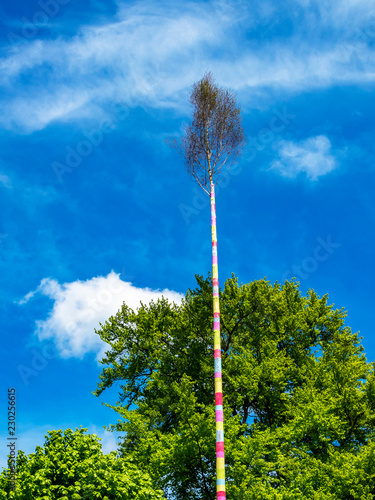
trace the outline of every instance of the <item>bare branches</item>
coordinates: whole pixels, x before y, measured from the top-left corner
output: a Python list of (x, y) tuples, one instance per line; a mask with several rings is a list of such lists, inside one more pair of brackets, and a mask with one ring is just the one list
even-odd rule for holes
[(176, 148), (178, 152), (184, 156), (188, 172), (209, 195), (211, 182), (217, 184), (223, 179), (230, 167), (239, 157), (245, 142), (240, 111), (236, 103), (235, 95), (228, 90), (219, 87), (215, 82), (212, 73), (206, 73), (202, 79), (193, 85), (189, 100), (194, 108), (192, 122), (186, 127), (184, 136), (180, 139), (173, 139), (168, 141), (171, 147)]

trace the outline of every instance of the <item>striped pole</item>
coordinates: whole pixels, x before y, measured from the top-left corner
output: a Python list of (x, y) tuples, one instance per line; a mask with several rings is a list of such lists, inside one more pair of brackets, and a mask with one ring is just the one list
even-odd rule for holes
[(220, 322), (219, 292), (218, 271), (217, 241), (216, 224), (215, 190), (213, 182), (211, 180), (211, 219), (212, 241), (212, 266), (213, 288), (213, 315), (214, 349), (215, 393), (216, 447), (217, 496), (217, 500), (226, 500), (225, 483), (225, 467), (224, 444), (223, 413), (222, 378), (221, 353)]

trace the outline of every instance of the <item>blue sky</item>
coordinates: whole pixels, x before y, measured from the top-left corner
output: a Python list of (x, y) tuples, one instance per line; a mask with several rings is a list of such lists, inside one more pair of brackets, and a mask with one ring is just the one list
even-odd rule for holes
[[(102, 437), (105, 452), (116, 448), (115, 438), (101, 428), (115, 421), (115, 413), (100, 403), (116, 401), (116, 388), (98, 399), (93, 396), (101, 369), (98, 361), (104, 348), (94, 330), (125, 302), (133, 307), (163, 294), (176, 302), (195, 282), (194, 275), (210, 272), (211, 254), (209, 200), (187, 175), (182, 159), (165, 144), (164, 138), (180, 135), (191, 114), (188, 97), (191, 85), (211, 70), (219, 84), (236, 92), (242, 112), (248, 143), (238, 164), (217, 191), (219, 277), (221, 285), (233, 272), (242, 283), (265, 277), (274, 283), (297, 276), (304, 295), (310, 287), (348, 311), (347, 324), (361, 333), (369, 362), (375, 359), (372, 319), (374, 226), (375, 12), (373, 1), (230, 1), (173, 2), (81, 0), (22, 0), (0, 6), (0, 143), (0, 325), (2, 336), (1, 392), (3, 423), (6, 417), (6, 391), (9, 386), (17, 387), (17, 432), (19, 449), (29, 453), (42, 444), (47, 430), (83, 426)], [(1, 430), (0, 466), (5, 466), (6, 427)]]

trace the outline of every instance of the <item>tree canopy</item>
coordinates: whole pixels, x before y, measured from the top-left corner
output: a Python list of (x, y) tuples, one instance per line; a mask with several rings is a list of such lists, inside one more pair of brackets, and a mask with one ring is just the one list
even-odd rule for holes
[(211, 72), (207, 72), (201, 80), (193, 85), (189, 100), (193, 108), (193, 118), (190, 124), (185, 127), (183, 138), (168, 140), (169, 144), (177, 149), (184, 158), (188, 173), (192, 175), (195, 181), (210, 195), (210, 184), (220, 182), (230, 167), (239, 157), (245, 142), (240, 109), (236, 102), (235, 94), (227, 89), (218, 87)]
[[(312, 289), (304, 297), (295, 281), (272, 284), (264, 279), (241, 285), (233, 275), (221, 290), (224, 400), (226, 445), (226, 473), (228, 498), (239, 500), (358, 500), (372, 500), (375, 496), (375, 394), (374, 363), (367, 363), (359, 337), (345, 324), (346, 312), (329, 304), (327, 294), (320, 298)], [(215, 499), (215, 409), (212, 404), (214, 391), (212, 357), (212, 279), (197, 276), (197, 288), (188, 291), (180, 306), (163, 298), (132, 311), (126, 304), (97, 331), (108, 344), (96, 396), (119, 381), (121, 385), (118, 403), (110, 405), (117, 413), (119, 420), (110, 427), (121, 432), (119, 451), (103, 455), (97, 435), (85, 435), (86, 429), (49, 431), (44, 445), (28, 456), (18, 452), (15, 491), (10, 491), (9, 469), (0, 473), (0, 499), (71, 500), (117, 499), (154, 500), (164, 498), (177, 499)]]
[[(272, 284), (264, 279), (240, 285), (233, 275), (220, 292), (222, 315), (223, 381), (225, 421), (227, 491), (229, 499), (373, 499), (375, 494), (375, 467), (374, 415), (375, 401), (374, 364), (367, 363), (358, 335), (345, 325), (346, 312), (329, 305), (327, 295), (319, 297), (312, 289), (303, 297), (296, 281)], [(97, 331), (100, 336), (110, 346), (102, 362), (104, 366), (95, 395), (99, 395), (117, 381), (121, 381), (119, 401), (112, 406), (119, 416), (118, 422), (111, 427), (122, 433), (120, 452), (124, 457), (131, 455), (141, 469), (146, 469), (169, 499), (215, 499), (215, 418), (213, 405), (214, 387), (212, 332), (212, 279), (197, 276), (198, 288), (188, 291), (181, 305), (170, 303), (164, 298), (141, 306), (135, 313), (126, 304)]]
[(11, 492), (9, 470), (5, 469), (0, 476), (0, 499), (38, 500), (159, 500), (163, 498), (161, 491), (153, 487), (150, 477), (147, 473), (139, 470), (136, 464), (129, 458), (117, 458), (115, 451), (104, 456), (99, 439), (95, 434), (85, 435), (86, 429), (80, 428), (73, 432), (70, 428), (66, 430), (49, 431), (44, 447), (38, 446), (35, 452), (28, 456), (20, 450), (17, 456), (15, 490)]

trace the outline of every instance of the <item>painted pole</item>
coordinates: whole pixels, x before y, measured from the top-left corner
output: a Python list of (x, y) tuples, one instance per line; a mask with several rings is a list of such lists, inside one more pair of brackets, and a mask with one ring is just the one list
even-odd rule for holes
[(213, 322), (214, 344), (215, 397), (216, 442), (216, 460), (217, 484), (216, 488), (217, 494), (217, 500), (226, 500), (225, 481), (225, 466), (224, 443), (223, 414), (222, 376), (221, 355), (220, 318), (219, 293), (218, 268), (217, 243), (216, 221), (215, 188), (211, 180), (211, 221), (212, 243), (212, 267), (213, 289)]

